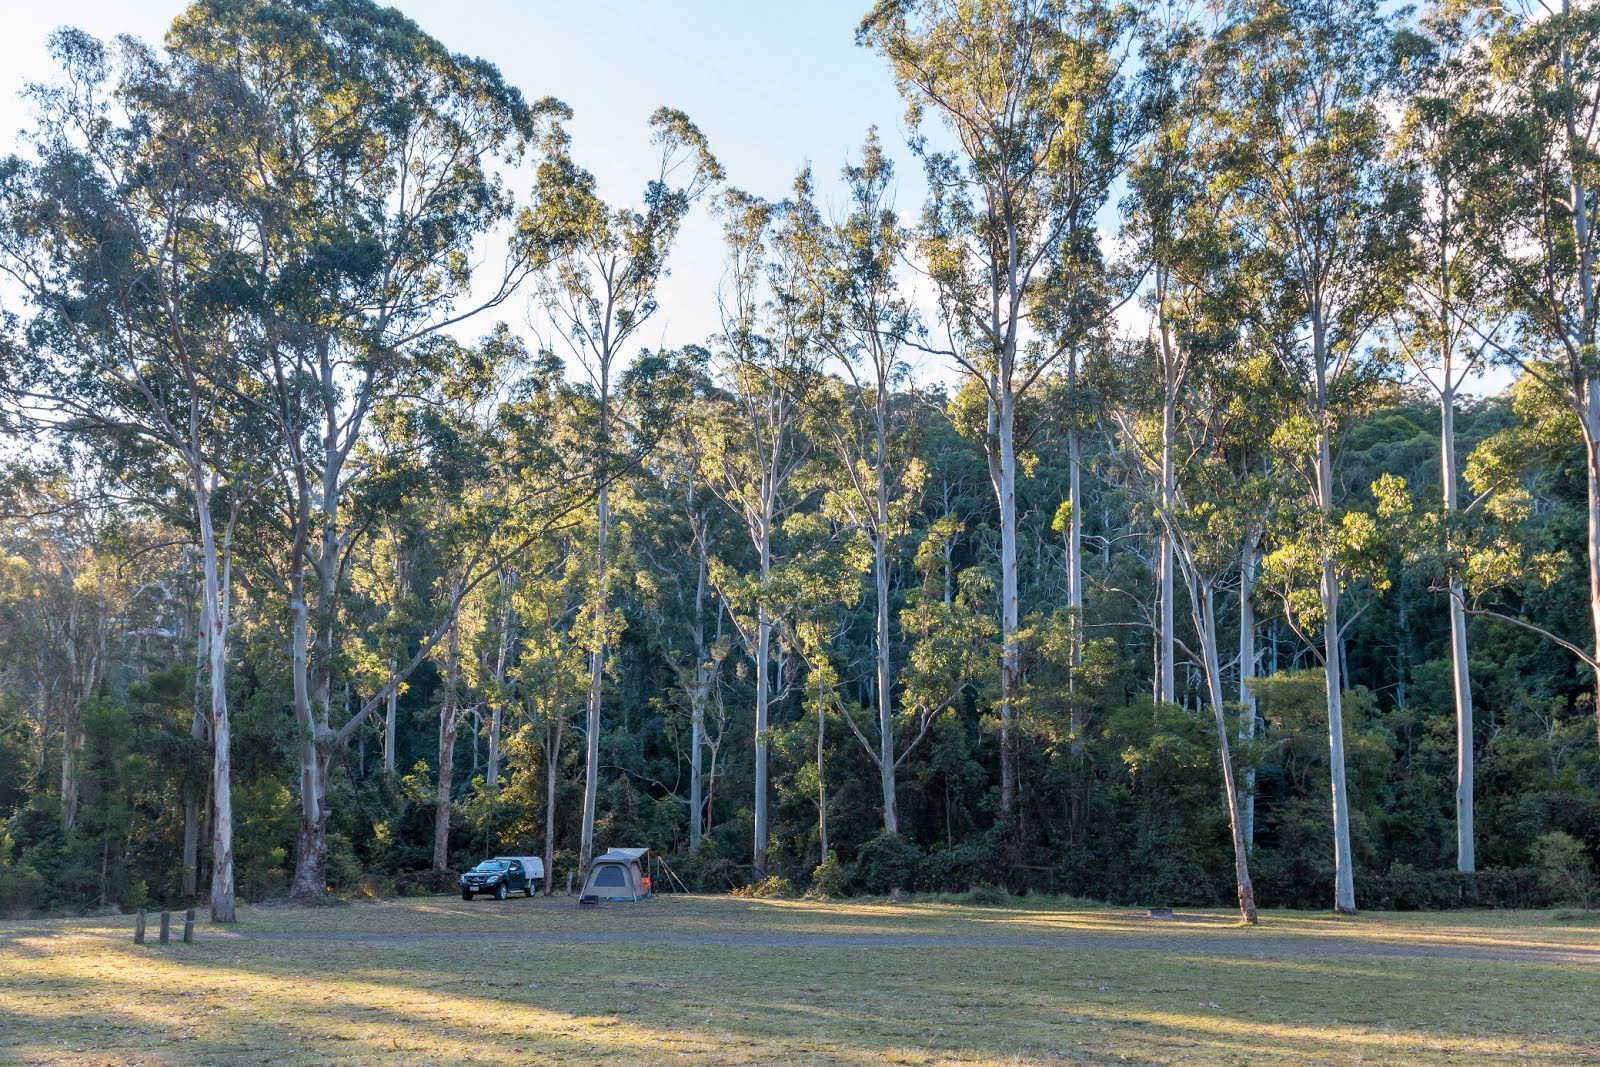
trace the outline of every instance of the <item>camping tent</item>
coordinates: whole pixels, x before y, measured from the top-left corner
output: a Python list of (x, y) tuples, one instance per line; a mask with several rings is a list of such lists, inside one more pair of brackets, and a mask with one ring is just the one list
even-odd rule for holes
[(649, 893), (645, 876), (644, 866), (649, 850), (645, 848), (613, 848), (594, 860), (580, 897), (580, 902), (607, 900), (616, 901), (638, 901), (646, 898)]

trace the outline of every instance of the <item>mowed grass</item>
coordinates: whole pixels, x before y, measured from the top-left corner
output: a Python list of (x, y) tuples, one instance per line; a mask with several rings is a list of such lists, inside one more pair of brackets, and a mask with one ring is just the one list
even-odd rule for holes
[(1600, 924), (1542, 913), (1371, 914), (1352, 918), (1269, 912), (1259, 929), (1240, 928), (1223, 912), (1159, 923), (1119, 910), (1032, 906), (984, 908), (928, 903), (830, 903), (663, 897), (643, 903), (579, 911), (570, 899), (463, 902), (444, 898), (309, 909), (245, 908), (235, 928), (201, 927), (196, 944), (133, 946), (131, 918), (0, 922), (0, 1062), (32, 1064), (652, 1064), (1441, 1063), (1600, 1063)]

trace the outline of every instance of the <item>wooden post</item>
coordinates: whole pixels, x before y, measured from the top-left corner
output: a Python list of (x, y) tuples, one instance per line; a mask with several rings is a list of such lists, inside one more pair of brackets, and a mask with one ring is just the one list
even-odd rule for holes
[(193, 934), (195, 912), (195, 908), (190, 908), (186, 911), (183, 932), (183, 941), (186, 943), (192, 943), (194, 939)]
[(169, 943), (170, 933), (170, 912), (163, 910), (160, 915), (159, 943), (164, 945)]
[(141, 945), (145, 943), (146, 916), (145, 910), (141, 908), (137, 911), (134, 932), (134, 943)]

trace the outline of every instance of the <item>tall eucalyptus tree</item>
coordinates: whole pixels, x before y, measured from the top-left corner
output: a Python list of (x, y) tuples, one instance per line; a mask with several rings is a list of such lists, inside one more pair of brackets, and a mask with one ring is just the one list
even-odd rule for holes
[(267, 296), (251, 260), (262, 234), (249, 215), (241, 165), (270, 119), (260, 100), (229, 69), (204, 64), (178, 50), (168, 56), (126, 37), (109, 47), (79, 31), (62, 30), (51, 41), (63, 79), (31, 91), (38, 110), (35, 161), (11, 157), (0, 166), (0, 267), (28, 303), (26, 360), (4, 387), (37, 428), (90, 436), (115, 454), (174, 467), (192, 511), (202, 571), (201, 620), (212, 746), (212, 918), (234, 921), (230, 715), (227, 666), (233, 533), (240, 509), (270, 473), (271, 434), (249, 400), (257, 391), (254, 362), (261, 349), (261, 318)]
[[(1510, 2), (1462, 4), (1478, 18), (1487, 43), (1472, 55), (1487, 79), (1485, 92), (1473, 108), (1472, 123), (1478, 134), (1471, 157), (1474, 165), (1461, 191), (1476, 249), (1511, 321), (1508, 340), (1488, 339), (1498, 359), (1521, 370), (1575, 418), (1584, 445), (1588, 524), (1586, 551), (1593, 646), (1588, 652), (1562, 641), (1595, 671), (1600, 692), (1600, 278), (1600, 17), (1600, 7), (1589, 3), (1514, 0)], [(1600, 733), (1600, 702), (1595, 703), (1597, 737)]]
[[(1397, 346), (1438, 400), (1440, 417), (1440, 480), (1446, 537), (1458, 536), (1452, 522), (1461, 510), (1455, 420), (1459, 392), (1492, 355), (1488, 343), (1500, 333), (1487, 261), (1476, 248), (1468, 202), (1476, 155), (1488, 139), (1482, 109), (1486, 87), (1474, 58), (1482, 43), (1477, 25), (1457, 9), (1441, 6), (1428, 11), (1417, 32), (1405, 35), (1416, 80), (1411, 84), (1395, 147), (1419, 187), (1419, 206), (1413, 236), (1418, 255), (1392, 330)], [(1454, 568), (1446, 577), (1457, 744), (1456, 822), (1458, 870), (1475, 871), (1473, 701), (1468, 657), (1464, 584)]]
[(818, 389), (814, 397), (821, 437), (830, 443), (839, 463), (839, 486), (827, 494), (826, 507), (865, 535), (872, 551), (877, 739), (868, 744), (852, 717), (844, 716), (878, 770), (884, 829), (897, 833), (896, 770), (906, 753), (898, 747), (893, 705), (894, 670), (891, 641), (890, 556), (896, 542), (904, 536), (923, 472), (922, 463), (903, 457), (895, 430), (895, 399), (909, 371), (901, 353), (914, 326), (914, 314), (897, 281), (907, 238), (893, 209), (893, 167), (872, 130), (864, 144), (860, 163), (845, 166), (843, 174), (850, 199), (846, 217), (825, 223), (818, 217), (810, 269), (825, 313), (818, 340), (840, 373), (839, 389)]
[(1392, 24), (1375, 0), (1328, 0), (1308, 5), (1269, 0), (1234, 0), (1212, 50), (1209, 75), (1216, 87), (1218, 105), (1209, 111), (1210, 140), (1224, 154), (1219, 166), (1231, 224), (1246, 239), (1251, 269), (1262, 274), (1262, 289), (1275, 295), (1280, 357), (1302, 393), (1304, 420), (1300, 446), (1308, 457), (1309, 494), (1321, 528), (1309, 531), (1320, 557), (1320, 617), (1327, 700), (1335, 851), (1335, 910), (1355, 912), (1345, 760), (1337, 509), (1339, 505), (1333, 462), (1339, 407), (1363, 381), (1364, 339), (1395, 301), (1394, 272), (1403, 244), (1395, 209), (1397, 178), (1385, 153), (1388, 135), (1384, 107), (1391, 84)]
[[(166, 40), (183, 61), (231, 72), (264, 115), (239, 161), (250, 196), (243, 205), (260, 236), (254, 265), (270, 297), (262, 327), (264, 395), (259, 402), (276, 420), (282, 476), (272, 511), (283, 549), (264, 559), (263, 575), (278, 586), (288, 605), (289, 656), (298, 739), (300, 825), (291, 895), (305, 900), (323, 895), (331, 760), (378, 705), (362, 705), (336, 724), (332, 697), (340, 664), (342, 590), (353, 543), (362, 534), (342, 508), (352, 487), (366, 473), (356, 453), (376, 404), (406, 384), (416, 368), (418, 345), (440, 330), (503, 301), (534, 266), (541, 249), (518, 242), (499, 277), (473, 292), (473, 243), (512, 215), (512, 203), (493, 171), (495, 162), (519, 160), (546, 115), (565, 111), (553, 101), (532, 106), (487, 63), (451, 53), (396, 11), (364, 0), (293, 0), (289, 2), (200, 0), (176, 21)], [(447, 634), (446, 618), (381, 690), (380, 704)]]
[(981, 391), (987, 402), (986, 451), (1000, 519), (1001, 717), (1001, 819), (1013, 818), (1017, 799), (1015, 697), (1020, 681), (1017, 485), (1019, 405), (1081, 340), (1085, 317), (1058, 312), (1048, 340), (1035, 314), (1048, 285), (1060, 307), (1075, 307), (1102, 271), (1095, 221), (1122, 167), (1137, 115), (1123, 71), (1133, 44), (1133, 8), (1104, 0), (880, 0), (861, 22), (856, 39), (886, 57), (908, 106), (908, 123), (917, 131), (930, 111), (954, 146), (946, 152), (922, 132), (912, 142), (927, 168), (930, 193), (918, 250), (922, 266), (934, 284), (946, 336), (939, 348)]
[(769, 839), (769, 718), (773, 696), (773, 639), (777, 621), (772, 585), (780, 524), (794, 505), (791, 480), (806, 459), (808, 444), (801, 431), (803, 396), (816, 372), (820, 310), (807, 271), (805, 235), (814, 223), (809, 217), (809, 177), (802, 174), (796, 199), (774, 204), (738, 190), (728, 190), (719, 205), (727, 247), (727, 265), (719, 299), (723, 327), (712, 356), (723, 396), (705, 408), (703, 462), (706, 482), (743, 525), (756, 555), (756, 574), (744, 579), (720, 565), (712, 570), (720, 598), (736, 608), (734, 619), (755, 674), (754, 781), (752, 862), (757, 878), (766, 876)]
[(538, 169), (533, 200), (523, 222), (524, 231), (551, 254), (539, 276), (537, 297), (555, 334), (589, 375), (597, 408), (595, 434), (597, 497), (594, 596), (586, 738), (586, 774), (579, 865), (584, 878), (592, 860), (606, 658), (617, 624), (610, 611), (608, 549), (614, 423), (618, 416), (614, 396), (617, 362), (658, 308), (657, 293), (674, 243), (690, 209), (724, 174), (702, 134), (682, 112), (662, 107), (649, 120), (660, 154), (657, 172), (646, 185), (639, 208), (613, 207), (597, 196), (594, 177), (571, 160), (567, 133), (556, 125), (545, 138), (545, 156)]

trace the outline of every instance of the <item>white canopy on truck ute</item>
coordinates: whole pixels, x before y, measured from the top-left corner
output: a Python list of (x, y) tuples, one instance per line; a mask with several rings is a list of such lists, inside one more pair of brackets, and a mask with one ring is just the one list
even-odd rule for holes
[(495, 859), (509, 861), (515, 860), (521, 864), (530, 881), (542, 881), (544, 877), (544, 869), (542, 858), (538, 857), (518, 856), (499, 856)]

